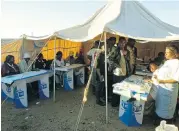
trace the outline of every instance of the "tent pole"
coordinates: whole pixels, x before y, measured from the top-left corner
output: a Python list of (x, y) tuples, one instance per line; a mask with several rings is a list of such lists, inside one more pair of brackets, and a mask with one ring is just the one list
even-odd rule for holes
[(107, 83), (108, 85), (107, 80), (107, 47), (106, 36), (106, 32), (104, 32), (104, 36), (105, 48), (105, 82), (106, 96), (106, 124), (108, 124), (108, 90)]
[(53, 101), (55, 102), (56, 101), (55, 92), (55, 83), (56, 85), (55, 72), (56, 72), (55, 69), (56, 57), (55, 53), (56, 55), (56, 37), (55, 35), (54, 44), (54, 61), (53, 65), (54, 63), (53, 67), (54, 66), (53, 70), (54, 68), (53, 72), (54, 70), (53, 74), (54, 72), (54, 76), (53, 87)]

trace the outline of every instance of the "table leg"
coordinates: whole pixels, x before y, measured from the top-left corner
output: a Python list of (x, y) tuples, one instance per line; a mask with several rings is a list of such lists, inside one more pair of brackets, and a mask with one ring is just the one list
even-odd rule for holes
[(14, 84), (10, 86), (7, 85), (3, 83), (1, 83), (1, 94), (2, 100), (6, 100), (12, 102), (14, 101)]
[(16, 86), (14, 91), (15, 97), (15, 102), (16, 108), (24, 108), (28, 107), (27, 93), (27, 89), (26, 82), (25, 81), (21, 81), (16, 84), (18, 86)]
[(41, 78), (38, 82), (39, 93), (40, 99), (45, 99), (49, 98), (49, 79), (48, 75), (45, 75), (41, 77)]
[(85, 84), (85, 78), (84, 67), (81, 68), (75, 72), (76, 82), (78, 86), (81, 86)]
[(65, 90), (70, 91), (74, 89), (74, 80), (73, 73), (73, 69), (65, 73), (64, 78), (64, 86)]

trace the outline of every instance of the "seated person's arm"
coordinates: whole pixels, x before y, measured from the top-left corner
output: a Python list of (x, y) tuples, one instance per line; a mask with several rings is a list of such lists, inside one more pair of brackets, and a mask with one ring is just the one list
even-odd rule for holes
[(26, 72), (25, 68), (22, 62), (22, 60), (19, 64), (19, 68), (21, 73)]
[(7, 71), (4, 65), (3, 65), (1, 69), (1, 76), (3, 77), (7, 75)]

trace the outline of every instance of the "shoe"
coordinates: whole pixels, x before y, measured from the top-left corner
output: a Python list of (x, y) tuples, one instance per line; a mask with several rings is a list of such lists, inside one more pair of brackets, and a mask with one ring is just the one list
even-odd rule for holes
[[(102, 98), (101, 99), (102, 102), (106, 102), (106, 98), (104, 97)], [(112, 100), (113, 99), (108, 97), (108, 102), (110, 103)]]
[(58, 83), (56, 86), (56, 90), (59, 90), (60, 89), (60, 85)]
[(99, 101), (95, 103), (101, 106), (105, 106), (107, 104), (103, 103), (105, 102)]

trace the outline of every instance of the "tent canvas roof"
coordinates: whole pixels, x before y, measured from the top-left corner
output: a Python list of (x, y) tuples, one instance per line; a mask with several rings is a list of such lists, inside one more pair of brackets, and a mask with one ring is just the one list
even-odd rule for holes
[(156, 17), (143, 6), (143, 5), (136, 1), (114, 0), (110, 0), (106, 5), (101, 8), (86, 22), (84, 24), (61, 30), (49, 35), (38, 37), (23, 35), (20, 37), (30, 40), (43, 40), (52, 39), (55, 37), (61, 38), (67, 40), (73, 41), (82, 42), (90, 40), (103, 33), (104, 31), (112, 34), (116, 34), (122, 36), (133, 38), (140, 40), (149, 41), (168, 41), (179, 40), (179, 28), (173, 26), (161, 21), (160, 19)]
[(156, 17), (151, 13), (143, 6), (138, 2), (136, 1), (112, 0), (114, 1), (109, 1), (106, 5), (97, 11), (88, 21), (81, 25), (66, 29), (56, 32), (56, 35), (61, 38), (76, 41), (86, 41), (92, 39), (103, 32), (104, 31), (111, 33), (120, 35), (137, 39), (149, 41), (164, 41), (179, 40), (179, 28), (168, 24), (163, 22), (158, 18)]

